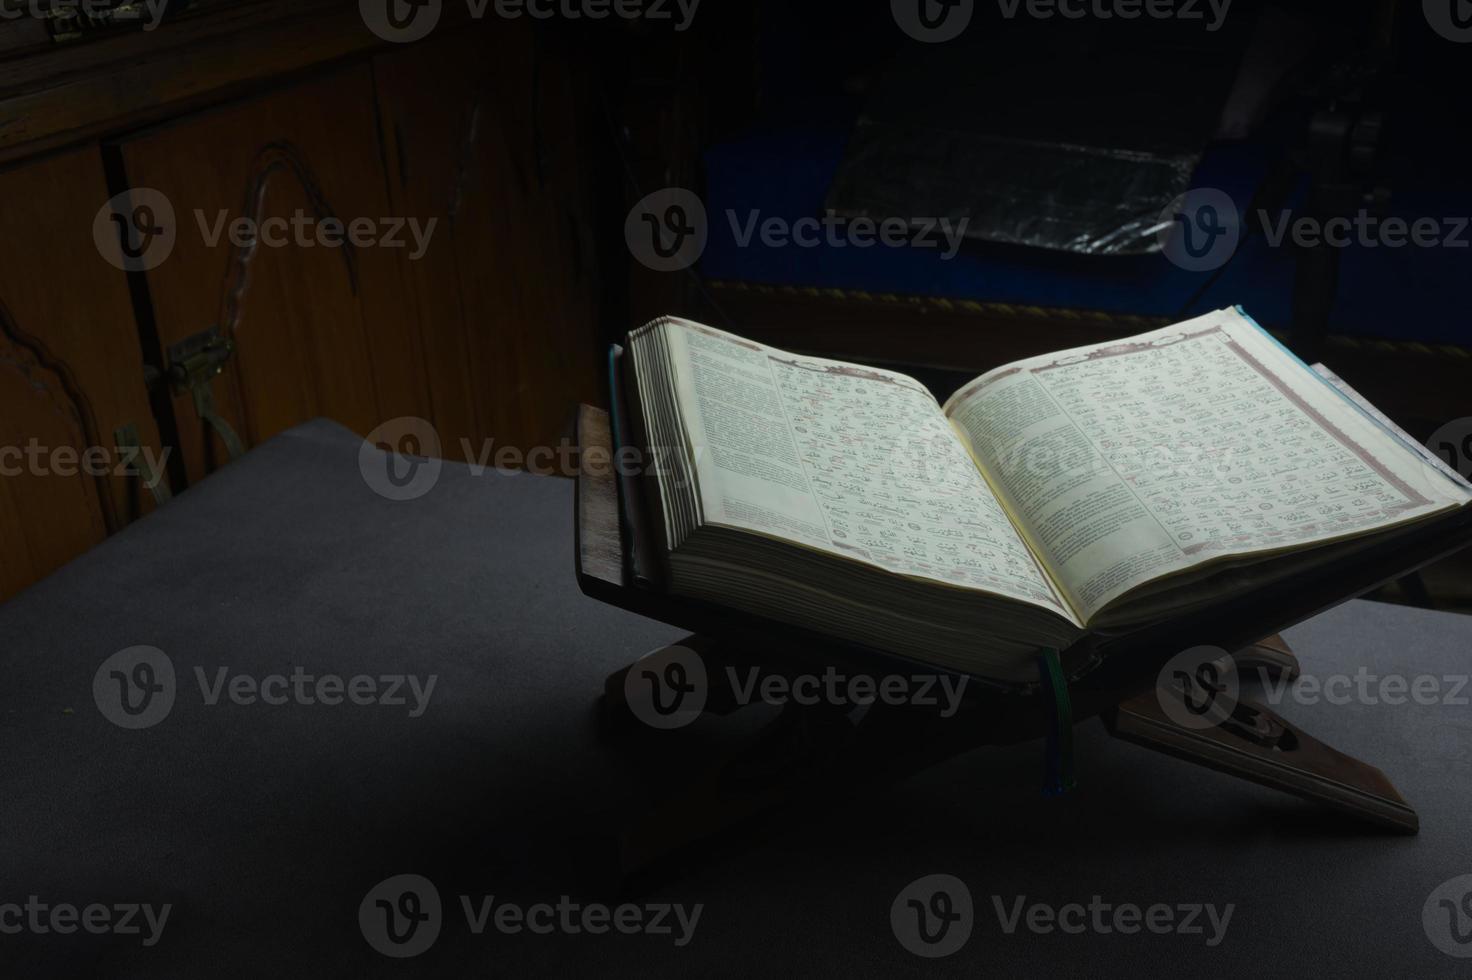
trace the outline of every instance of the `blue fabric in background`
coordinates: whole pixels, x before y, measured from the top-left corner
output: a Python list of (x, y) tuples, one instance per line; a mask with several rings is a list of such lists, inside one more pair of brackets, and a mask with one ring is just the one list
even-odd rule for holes
[[(709, 149), (705, 156), (710, 239), (700, 267), (705, 278), (1096, 310), (1175, 318), (1241, 303), (1265, 324), (1277, 328), (1289, 326), (1296, 259), (1291, 246), (1272, 248), (1261, 234), (1250, 235), (1215, 284), (1197, 302), (1186, 305), (1211, 275), (1179, 269), (1161, 255), (1124, 258), (1076, 256), (966, 242), (952, 260), (941, 259), (941, 249), (765, 246), (757, 235), (743, 248), (733, 227), (744, 227), (754, 214), (791, 220), (821, 215), (829, 187), (843, 157), (852, 124), (825, 120), (810, 125), (790, 117)], [(1340, 282), (1330, 326), (1335, 334), (1472, 345), (1472, 331), (1463, 297), (1472, 268), (1472, 226), (1462, 229), (1463, 247), (1347, 248), (1343, 251)], [(1472, 216), (1472, 193), (1448, 172), (1427, 174), (1424, 153), (1408, 151), (1390, 162), (1393, 196), (1389, 214), (1403, 218), (1436, 217), (1449, 232), (1452, 218)], [(1196, 173), (1192, 186), (1221, 188), (1245, 211), (1278, 150), (1260, 144), (1235, 143), (1210, 146)]]
[[(708, 278), (1099, 310), (1172, 318), (1241, 303), (1268, 327), (1289, 326), (1296, 259), (1292, 248), (1270, 248), (1260, 235), (1249, 238), (1207, 294), (1185, 307), (1210, 274), (1179, 270), (1162, 256), (1090, 258), (967, 242), (955, 260), (942, 261), (935, 251), (882, 248), (860, 249), (739, 247), (725, 213), (731, 208), (745, 221), (753, 209), (789, 220), (819, 215), (873, 81), (905, 41), (887, 3), (855, 4), (848, 0), (759, 0), (757, 59), (760, 65), (758, 120), (707, 149), (705, 200), (712, 234), (700, 270)], [(1434, 34), (1418, 2), (1398, 8), (1395, 61), (1385, 92), (1385, 157), (1381, 169), (1392, 192), (1390, 214), (1410, 219), (1427, 215), (1444, 221), (1472, 215), (1472, 121), (1465, 96), (1469, 50)], [(1349, 335), (1472, 345), (1472, 329), (1461, 294), (1472, 273), (1472, 229), (1465, 231), (1465, 248), (1345, 249), (1339, 284), (1330, 330)], [(1194, 186), (1220, 188), (1244, 208), (1283, 148), (1266, 142), (1211, 145), (1196, 171)], [(1350, 0), (1295, 0), (1285, 6), (1305, 15), (1316, 10), (1331, 26), (1371, 19), (1373, 3)], [(1235, 0), (1230, 28), (1250, 28), (1265, 2)], [(1005, 29), (990, 5), (977, 4), (973, 32)], [(1279, 139), (1302, 136), (1290, 126)]]

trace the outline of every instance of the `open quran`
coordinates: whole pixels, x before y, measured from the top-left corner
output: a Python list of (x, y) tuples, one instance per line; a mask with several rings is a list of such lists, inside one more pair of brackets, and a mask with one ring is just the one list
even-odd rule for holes
[(1309, 369), (1240, 310), (1224, 310), (1136, 337), (1022, 360), (982, 374), (941, 402), (918, 380), (890, 370), (792, 354), (689, 321), (665, 317), (631, 332), (622, 375), (630, 438), (647, 452), (641, 493), (665, 588), (671, 593), (765, 616), (850, 642), (1004, 683), (1028, 680), (1039, 648), (1065, 649), (1087, 634), (1125, 633), (1279, 583), (1290, 590), (1295, 577), (1466, 508), (1472, 488), (1330, 374)]

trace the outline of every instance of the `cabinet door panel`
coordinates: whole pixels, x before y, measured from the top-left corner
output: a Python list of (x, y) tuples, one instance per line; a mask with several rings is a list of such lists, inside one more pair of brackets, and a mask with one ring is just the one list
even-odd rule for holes
[[(140, 134), (118, 145), (129, 186), (162, 192), (174, 209), (177, 233), (172, 252), (146, 275), (163, 351), (214, 326), (236, 345), (235, 354), (213, 386), (219, 410), (249, 446), (312, 417), (326, 415), (364, 434), (391, 417), (427, 414), (428, 400), (418, 328), (407, 295), (404, 267), (413, 238), (404, 233), (389, 237), (405, 246), (346, 244), (324, 247), (318, 232), (361, 219), (372, 222), (377, 242), (399, 217), (388, 204), (369, 67), (362, 65)], [(191, 480), (206, 473), (220, 453), (186, 394), (175, 397), (181, 447)], [(258, 240), (232, 233), (232, 226), (243, 217), (263, 231)]]
[(584, 60), (551, 33), (536, 39), (527, 24), (493, 20), (419, 46), (379, 56), (374, 64), (383, 117), (392, 197), (405, 212), (436, 217), (446, 233), (434, 239), (428, 257), (408, 268), (421, 316), (433, 392), (434, 416), (447, 455), (460, 456), (463, 439), (480, 453), (488, 439), (524, 450), (554, 444), (565, 434), (576, 402), (600, 400), (596, 319), (602, 296), (593, 245), (591, 125), (597, 118)]
[(63, 564), (152, 507), (152, 499), (124, 470), (114, 435), (119, 426), (133, 425), (154, 459), (159, 459), (159, 435), (150, 411), (132, 305), (125, 274), (105, 261), (93, 237), (94, 218), (108, 200), (100, 153), (95, 146), (0, 172), (0, 409), (0, 598), (5, 598)]

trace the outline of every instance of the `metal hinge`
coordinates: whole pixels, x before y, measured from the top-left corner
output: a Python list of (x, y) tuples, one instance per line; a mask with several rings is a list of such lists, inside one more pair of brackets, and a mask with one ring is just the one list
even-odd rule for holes
[(131, 422), (117, 428), (114, 433), (115, 443), (128, 474), (137, 477), (143, 486), (150, 491), (157, 506), (161, 507), (172, 499), (171, 487), (164, 473), (155, 471), (143, 447), (137, 426)]
[(188, 393), (192, 398), (197, 415), (217, 433), (232, 460), (244, 454), (244, 447), (235, 431), (217, 411), (211, 381), (222, 372), (235, 350), (234, 343), (212, 327), (167, 349), (168, 365), (164, 372), (148, 367), (145, 372), (150, 388), (166, 379), (175, 395)]

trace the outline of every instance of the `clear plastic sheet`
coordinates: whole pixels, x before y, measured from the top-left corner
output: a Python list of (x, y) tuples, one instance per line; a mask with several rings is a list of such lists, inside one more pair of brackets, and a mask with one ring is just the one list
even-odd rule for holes
[(1006, 35), (980, 30), (977, 39), (908, 48), (875, 86), (829, 194), (828, 210), (853, 217), (968, 220), (967, 238), (1087, 255), (1134, 255), (1157, 251), (1161, 213), (1188, 185), (1207, 142), (1216, 134), (1234, 75), (1232, 71), (1205, 67), (1234, 61), (1205, 55), (1210, 47), (1245, 48), (1247, 30), (1187, 31), (1180, 25), (1138, 25), (1130, 32), (1054, 23), (1009, 26)]

